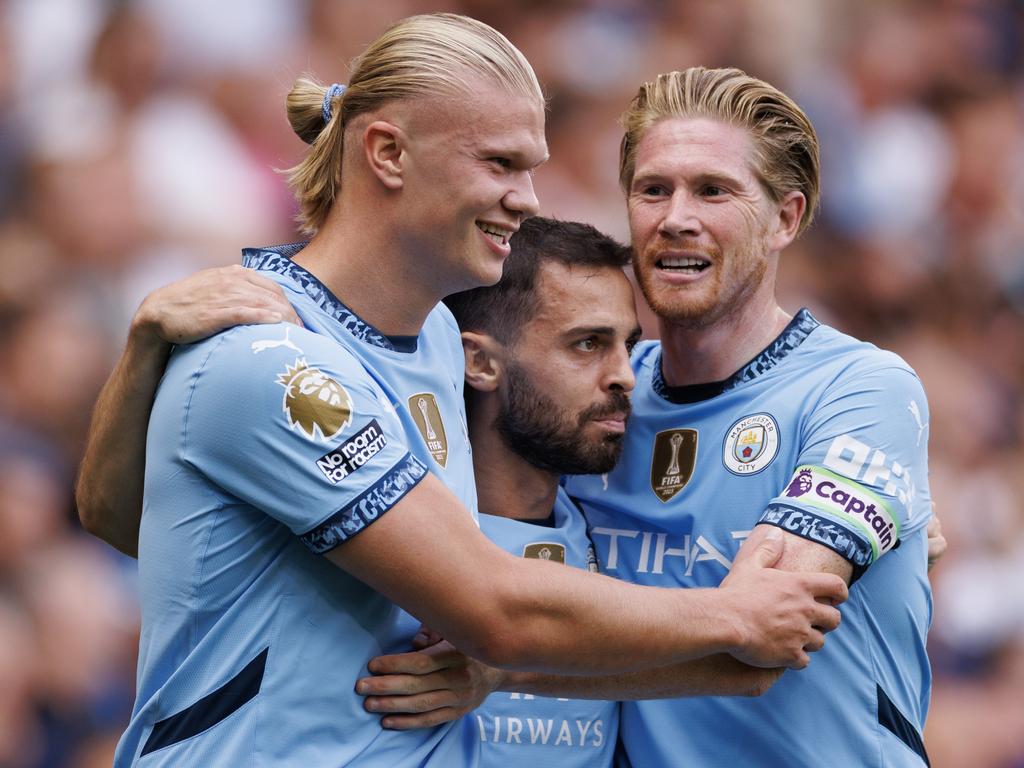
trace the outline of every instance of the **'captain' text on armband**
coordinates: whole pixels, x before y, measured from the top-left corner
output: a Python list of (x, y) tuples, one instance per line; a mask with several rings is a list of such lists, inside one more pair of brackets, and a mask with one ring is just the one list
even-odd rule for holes
[(848, 558), (856, 565), (868, 564), (861, 562), (868, 555), (871, 563), (898, 544), (900, 529), (898, 520), (882, 497), (860, 484), (819, 466), (807, 465), (797, 468), (791, 481), (776, 503), (772, 504), (762, 517), (760, 521), (775, 525), (826, 545)]

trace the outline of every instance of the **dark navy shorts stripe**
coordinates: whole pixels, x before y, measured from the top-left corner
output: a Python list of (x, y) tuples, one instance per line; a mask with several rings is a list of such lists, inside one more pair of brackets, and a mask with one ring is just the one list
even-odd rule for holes
[(269, 648), (265, 648), (251, 661), (237, 675), (222, 686), (184, 710), (156, 723), (139, 757), (190, 738), (212, 727), (235, 712), (259, 693), (265, 669)]
[(880, 686), (876, 684), (878, 704), (878, 722), (899, 738), (904, 744), (921, 757), (925, 764), (930, 767), (930, 762), (920, 735), (917, 730), (898, 709)]

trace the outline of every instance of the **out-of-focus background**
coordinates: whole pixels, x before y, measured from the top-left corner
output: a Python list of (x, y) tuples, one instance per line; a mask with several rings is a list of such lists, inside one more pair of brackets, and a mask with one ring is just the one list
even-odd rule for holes
[(344, 82), (347, 62), (396, 18), (418, 12), (452, 9), (494, 24), (527, 54), (551, 98), (547, 135), (552, 159), (535, 177), (545, 214), (590, 222), (626, 240), (624, 204), (616, 184), (618, 116), (642, 80), (694, 64), (739, 66), (782, 87), (804, 106), (819, 130), (824, 154), (824, 206), (815, 227), (783, 256), (783, 293), (788, 310), (807, 305), (824, 321), (901, 353), (919, 371), (929, 393), (932, 488), (951, 550), (934, 572), (935, 618), (930, 642), (936, 682), (925, 740), (936, 768), (1024, 767), (1024, 123), (1024, 4), (1019, 0), (534, 0), (469, 0), (440, 6), (416, 0), (0, 0), (0, 767), (106, 766), (131, 708), (138, 615), (133, 588), (135, 564), (80, 532), (73, 508), (72, 484), (94, 398), (122, 345), (131, 314), (147, 291), (204, 266), (235, 262), (240, 246), (292, 241), (294, 206), (279, 174), (304, 152), (284, 119), (283, 95), (301, 71)]

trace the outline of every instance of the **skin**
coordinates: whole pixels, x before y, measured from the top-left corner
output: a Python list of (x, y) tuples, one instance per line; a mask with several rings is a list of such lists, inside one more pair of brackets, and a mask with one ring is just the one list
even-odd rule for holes
[[(638, 144), (636, 168), (627, 196), (636, 277), (649, 303), (658, 315), (666, 382), (676, 387), (725, 379), (774, 339), (791, 319), (775, 300), (775, 280), (780, 252), (795, 239), (806, 204), (802, 193), (792, 192), (772, 201), (758, 179), (752, 142), (746, 130), (707, 119), (666, 119), (654, 125)], [(736, 686), (735, 693), (758, 694), (774, 681), (771, 677), (752, 682), (746, 670), (721, 657), (636, 674), (571, 680), (539, 675), (489, 676), (476, 670), (443, 642), (429, 654), (401, 654), (373, 659), (368, 669), (377, 676), (360, 681), (357, 690), (369, 694), (368, 709), (389, 714), (383, 721), (386, 727), (416, 727), (437, 722), (442, 712), (462, 712), (460, 693), (468, 699), (471, 685), (482, 681), (500, 688), (537, 694), (586, 698), (646, 698), (713, 693), (709, 685)], [(757, 526), (739, 551), (738, 564), (772, 537), (784, 541), (785, 549), (776, 567), (794, 571), (830, 573), (849, 581), (853, 567), (830, 549), (769, 526)], [(929, 526), (929, 563), (942, 556), (946, 545), (937, 520)], [(701, 270), (672, 268), (674, 259), (698, 259)], [(445, 685), (446, 665), (451, 665), (453, 685)]]
[[(475, 453), (489, 458), (477, 465), (477, 486), (482, 511), (521, 520), (548, 518), (554, 504), (559, 478), (566, 468), (538, 466), (532, 454), (536, 446), (512, 444), (494, 425), (505, 404), (513, 375), (526, 377), (529, 390), (544, 394), (554, 411), (543, 415), (518, 413), (519, 420), (541, 420), (546, 424), (559, 424), (544, 436), (565, 445), (561, 461), (567, 466), (579, 465), (583, 457), (600, 456), (604, 462), (590, 471), (609, 471), (617, 460), (625, 425), (625, 413), (604, 414), (600, 410), (628, 394), (636, 384), (628, 357), (640, 335), (631, 287), (621, 270), (611, 267), (597, 269), (542, 262), (537, 283), (539, 309), (520, 331), (512, 344), (503, 344), (484, 332), (463, 331), (467, 384), (470, 389), (469, 432)], [(781, 675), (781, 670), (753, 668), (725, 654), (638, 673), (597, 677), (572, 677), (503, 671), (480, 663), (460, 652), (438, 634), (426, 631), (417, 640), (423, 651), (375, 658), (367, 666), (374, 675), (358, 681), (356, 691), (367, 696), (366, 709), (383, 714), (382, 726), (400, 730), (438, 725), (473, 710), (495, 689), (576, 698), (617, 699), (694, 695), (759, 695)], [(805, 648), (809, 651), (820, 649), (825, 639), (819, 634)], [(598, 417), (581, 421), (581, 416), (596, 411)]]
[[(558, 410), (543, 417), (544, 422), (555, 422), (562, 442), (577, 446), (578, 454), (601, 454), (608, 450), (608, 442), (618, 446), (625, 427), (625, 411), (605, 411), (631, 391), (635, 382), (629, 362), (629, 351), (639, 337), (631, 289), (621, 271), (607, 268), (599, 270), (550, 263), (542, 264), (537, 287), (544, 297), (535, 316), (524, 326), (515, 343), (507, 347), (486, 333), (466, 331), (462, 335), (467, 364), (466, 378), (473, 400), (468, 431), (476, 454), (490, 459), (476, 464), (476, 482), (482, 511), (519, 519), (545, 519), (551, 514), (561, 469), (538, 467), (523, 457), (531, 452), (527, 446), (516, 451), (493, 425), (504, 408), (510, 375), (524, 376), (530, 388), (548, 397)], [(581, 414), (593, 415), (580, 425)]]
[[(762, 666), (806, 665), (805, 647), (817, 634), (814, 626), (831, 627), (838, 623), (838, 612), (814, 599), (844, 600), (847, 592), (841, 581), (820, 576), (789, 577), (767, 567), (778, 555), (778, 545), (768, 542), (725, 589), (687, 591), (648, 589), (538, 561), (512, 557), (485, 539), (460, 501), (431, 473), (376, 523), (325, 555), (329, 560), (423, 620), (469, 654), (497, 667), (575, 673), (595, 673), (644, 668), (723, 651)], [(473, 82), (470, 95), (388, 103), (345, 126), (344, 181), (321, 230), (297, 259), (365, 320), (389, 335), (414, 335), (442, 295), (497, 278), (509, 248), (483, 232), (481, 227), (515, 225), (538, 210), (530, 172), (547, 158), (541, 102)], [(103, 435), (115, 436), (129, 430), (145, 432), (144, 421), (130, 422), (116, 409), (97, 414)], [(84, 478), (79, 488), (117, 487), (118, 477)], [(459, 552), (437, 564), (421, 557), (423, 550)], [(121, 450), (116, 439), (91, 443), (91, 451)], [(459, 130), (437, 118), (442, 110), (459, 116)], [(455, 170), (449, 174), (438, 159), (450, 156)], [(82, 496), (78, 503), (87, 507), (95, 498)]]
[[(645, 297), (657, 314), (663, 353), (663, 374), (670, 387), (724, 380), (761, 350), (784, 329), (791, 318), (776, 302), (775, 287), (780, 252), (795, 240), (807, 202), (800, 191), (788, 192), (777, 202), (771, 199), (758, 177), (753, 142), (746, 129), (703, 118), (666, 118), (654, 124), (638, 143), (635, 170), (627, 198), (631, 237), (635, 251), (634, 270)], [(785, 532), (786, 550), (779, 566), (794, 571), (834, 573), (848, 582), (853, 572), (850, 563), (824, 546)], [(691, 256), (707, 265), (698, 271), (668, 268), (666, 260)], [(754, 546), (758, 538), (755, 534), (743, 547)]]

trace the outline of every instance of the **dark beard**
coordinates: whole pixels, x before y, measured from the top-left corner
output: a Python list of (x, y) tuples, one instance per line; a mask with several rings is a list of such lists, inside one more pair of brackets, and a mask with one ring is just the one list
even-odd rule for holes
[(614, 413), (630, 413), (629, 398), (619, 390), (611, 393), (607, 402), (589, 407), (574, 418), (533, 386), (526, 375), (517, 366), (511, 365), (507, 368), (507, 388), (494, 426), (512, 451), (535, 467), (556, 474), (602, 474), (614, 468), (622, 452), (622, 434), (608, 434), (601, 440), (586, 439), (583, 434), (585, 426), (590, 420)]

